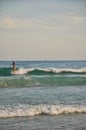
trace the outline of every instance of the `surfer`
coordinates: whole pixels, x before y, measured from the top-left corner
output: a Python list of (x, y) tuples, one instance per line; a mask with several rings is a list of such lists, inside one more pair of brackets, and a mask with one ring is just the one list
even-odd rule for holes
[(13, 62), (13, 71), (14, 73), (16, 69), (16, 65), (14, 61)]

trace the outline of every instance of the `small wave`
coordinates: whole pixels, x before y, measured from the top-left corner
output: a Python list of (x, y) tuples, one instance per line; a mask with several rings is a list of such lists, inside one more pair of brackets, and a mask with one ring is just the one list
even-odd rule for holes
[(41, 114), (49, 115), (53, 115), (66, 114), (71, 113), (69, 114), (78, 113), (86, 113), (86, 106), (81, 106), (75, 105), (77, 106), (70, 106), (72, 105), (68, 106), (64, 106), (52, 105), (47, 105), (41, 104), (43, 105), (32, 105), (34, 106), (30, 105), (22, 105), (15, 107), (1, 108), (0, 111), (0, 118), (13, 117), (19, 117), (23, 116), (22, 117), (30, 116), (43, 115)]
[(16, 68), (18, 69), (14, 72), (13, 73), (12, 68), (0, 68), (0, 76), (10, 76), (14, 74), (17, 75), (24, 75), (22, 74), (27, 75), (25, 74), (32, 75), (50, 75), (63, 74), (61, 75), (65, 74), (63, 75), (70, 74), (86, 74), (86, 68), (75, 69), (65, 68)]

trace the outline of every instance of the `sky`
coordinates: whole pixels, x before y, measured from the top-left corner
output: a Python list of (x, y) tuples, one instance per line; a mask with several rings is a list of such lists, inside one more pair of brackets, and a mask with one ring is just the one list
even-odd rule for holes
[(86, 0), (0, 0), (0, 60), (86, 60)]

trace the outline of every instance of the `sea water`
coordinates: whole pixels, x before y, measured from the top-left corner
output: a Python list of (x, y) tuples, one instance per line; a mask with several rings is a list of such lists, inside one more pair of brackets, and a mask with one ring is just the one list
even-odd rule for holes
[(16, 61), (16, 73), (12, 73), (12, 62), (10, 61), (0, 61), (0, 130), (58, 130), (85, 130), (86, 128), (86, 61)]

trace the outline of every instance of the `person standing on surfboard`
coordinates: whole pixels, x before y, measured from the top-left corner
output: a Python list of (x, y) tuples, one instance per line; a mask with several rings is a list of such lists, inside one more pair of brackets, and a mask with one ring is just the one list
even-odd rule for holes
[(13, 62), (13, 71), (14, 73), (16, 69), (16, 65), (14, 61)]

